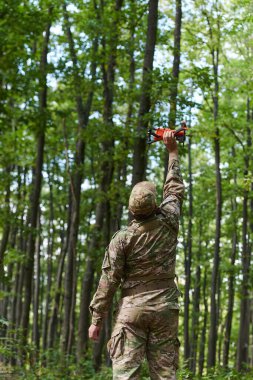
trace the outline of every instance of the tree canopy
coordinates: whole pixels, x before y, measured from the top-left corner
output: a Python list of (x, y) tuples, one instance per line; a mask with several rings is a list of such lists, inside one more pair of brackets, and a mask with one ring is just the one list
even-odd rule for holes
[(88, 307), (98, 282), (105, 248), (116, 231), (128, 224), (128, 198), (132, 185), (144, 179), (153, 180), (157, 185), (160, 201), (167, 163), (164, 145), (158, 142), (147, 147), (146, 138), (148, 128), (176, 128), (184, 118), (189, 128), (184, 146), (180, 144), (180, 161), (186, 189), (179, 239), (177, 268), (180, 288), (182, 292), (180, 324), (181, 356), (180, 378), (216, 378), (241, 379), (252, 378), (253, 351), (252, 268), (253, 202), (253, 153), (252, 140), (253, 118), (253, 1), (159, 0), (87, 0), (83, 1), (33, 0), (0, 2), (0, 172), (1, 176), (0, 187), (0, 356), (4, 371), (17, 371), (21, 378), (70, 379), (110, 378), (110, 363), (105, 344), (110, 335), (114, 308), (120, 293), (116, 294), (114, 304), (105, 321), (99, 342), (94, 345), (88, 341), (87, 333), (90, 319)]

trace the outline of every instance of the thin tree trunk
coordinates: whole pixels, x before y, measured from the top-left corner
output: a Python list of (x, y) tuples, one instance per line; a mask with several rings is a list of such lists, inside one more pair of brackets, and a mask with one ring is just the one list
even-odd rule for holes
[(24, 267), (25, 273), (24, 279), (25, 283), (25, 289), (24, 302), (22, 312), (22, 317), (21, 326), (23, 330), (23, 344), (25, 345), (27, 341), (30, 309), (32, 292), (32, 283), (34, 263), (35, 241), (35, 233), (37, 221), (42, 179), (42, 172), (44, 151), (45, 139), (45, 132), (47, 121), (46, 113), (47, 105), (47, 60), (51, 21), (52, 7), (49, 10), (49, 20), (46, 28), (43, 45), (40, 64), (40, 90), (39, 95), (40, 123), (38, 128), (37, 139), (36, 144), (37, 142), (36, 160), (33, 175), (29, 216), (30, 214), (29, 227), (31, 231), (28, 236), (27, 257)]
[(22, 293), (24, 281), (24, 266), (21, 262), (21, 266), (18, 279), (18, 286), (17, 297), (17, 301), (15, 313), (16, 325), (18, 328), (21, 324), (21, 319), (23, 306), (22, 301)]
[[(231, 258), (230, 262), (231, 268), (229, 272), (228, 283), (228, 302), (227, 313), (225, 323), (225, 328), (223, 348), (223, 367), (227, 368), (228, 366), (230, 343), (232, 324), (233, 316), (234, 300), (235, 288), (234, 290), (235, 277), (234, 270), (233, 272), (236, 257), (237, 245), (237, 206), (236, 199), (232, 198), (231, 201), (231, 207), (233, 224), (232, 247)], [(234, 176), (234, 185), (237, 185), (236, 173)], [(235, 150), (233, 147), (232, 152), (232, 157), (235, 158)]]
[[(110, 208), (109, 199), (103, 201), (98, 203), (96, 209), (96, 226), (89, 245), (89, 255), (87, 259), (87, 265), (82, 286), (81, 305), (81, 310), (79, 320), (79, 332), (77, 346), (77, 356), (80, 361), (84, 353), (87, 348), (87, 331), (89, 320), (88, 306), (91, 298), (91, 292), (94, 274), (94, 268), (93, 263), (95, 248), (99, 246), (100, 238), (100, 232), (104, 226), (104, 218)], [(120, 12), (123, 4), (123, 0), (115, 0), (115, 10), (111, 22), (112, 35), (108, 42), (110, 49), (110, 53), (107, 61), (102, 62), (103, 83), (104, 93), (103, 120), (108, 130), (112, 130), (113, 124), (113, 111), (114, 89), (115, 74), (117, 51), (119, 27), (120, 16)], [(110, 138), (102, 142), (102, 153), (106, 153), (107, 157), (102, 163), (101, 168), (102, 176), (100, 186), (100, 190), (103, 195), (108, 193), (113, 176), (114, 166), (113, 158), (114, 143), (114, 138)], [(99, 368), (101, 364), (101, 351), (93, 351), (94, 368)], [(106, 60), (106, 39), (104, 35), (102, 42), (103, 50)], [(109, 230), (106, 234), (105, 244), (108, 244), (110, 233)], [(110, 230), (110, 220), (107, 228)], [(103, 11), (103, 2), (100, 7)], [(103, 341), (100, 340), (100, 343), (103, 347)], [(105, 336), (101, 333), (101, 339)]]
[[(78, 118), (78, 134), (76, 146), (75, 165), (74, 171), (71, 176), (71, 206), (70, 210), (71, 214), (69, 219), (70, 223), (68, 230), (69, 238), (68, 236), (67, 258), (65, 278), (64, 307), (64, 315), (62, 333), (62, 352), (67, 354), (71, 353), (74, 335), (74, 316), (76, 300), (76, 247), (78, 235), (80, 212), (81, 189), (81, 185), (83, 178), (83, 166), (85, 154), (85, 144), (83, 136), (83, 131), (87, 128), (93, 97), (93, 87), (88, 95), (85, 106), (83, 104), (81, 83), (81, 79), (77, 63), (77, 56), (75, 50), (73, 37), (70, 26), (69, 17), (67, 12), (66, 3), (63, 7), (64, 13), (64, 17), (67, 37), (69, 45), (70, 54), (73, 65), (74, 73), (74, 85), (76, 100), (76, 106)], [(96, 61), (95, 59), (91, 67), (92, 82), (93, 84), (96, 73)], [(97, 40), (96, 38), (93, 47), (95, 53), (97, 50)]]
[[(240, 315), (240, 323), (238, 340), (237, 355), (237, 362), (236, 366), (238, 371), (240, 371), (246, 367), (249, 361), (249, 344), (250, 322), (250, 274), (251, 252), (249, 241), (248, 222), (249, 224), (248, 209), (248, 202), (249, 198), (248, 189), (244, 189), (243, 208), (243, 215), (242, 238), (242, 277), (241, 292)], [(247, 148), (248, 152), (252, 145), (251, 140), (251, 131), (249, 126), (250, 118), (250, 100), (248, 97), (247, 102)], [(245, 168), (244, 174), (246, 178), (248, 174), (250, 162), (249, 154), (247, 151), (244, 158)]]
[(200, 264), (202, 253), (201, 241), (203, 240), (202, 234), (203, 230), (202, 225), (203, 224), (202, 219), (200, 219), (199, 230), (199, 241), (196, 259), (197, 261), (197, 265), (195, 275), (195, 283), (193, 297), (192, 319), (191, 334), (190, 357), (189, 364), (189, 368), (194, 375), (196, 373), (197, 351), (198, 334), (199, 326), (200, 297), (201, 283), (201, 269)]
[(240, 322), (238, 342), (237, 353), (237, 370), (240, 371), (246, 366), (248, 362), (249, 342), (249, 327), (250, 309), (249, 286), (249, 279), (250, 259), (249, 261), (250, 254), (248, 246), (247, 235), (248, 213), (248, 193), (245, 189), (243, 203), (243, 221), (242, 242), (243, 246), (242, 251), (242, 256), (243, 278), (241, 286), (241, 292), (240, 315)]
[[(8, 329), (8, 335), (12, 336), (13, 338), (14, 334), (14, 330), (16, 327), (16, 310), (17, 300), (18, 284), (20, 273), (21, 266), (19, 262), (18, 262), (16, 266), (15, 277), (13, 281), (12, 295), (12, 301), (10, 309), (10, 313)], [(20, 210), (18, 206), (16, 214), (16, 222), (15, 243), (15, 247), (19, 249), (20, 249), (19, 243), (18, 238), (21, 233), (22, 235), (24, 215), (24, 210)], [(21, 189), (22, 185), (21, 168), (22, 167), (18, 166), (17, 171), (17, 179), (18, 187), (17, 196), (19, 206), (20, 204), (21, 204), (22, 194)], [(21, 221), (21, 224), (18, 220), (19, 217)]]
[(221, 365), (221, 354), (222, 340), (224, 335), (224, 331), (225, 325), (222, 321), (223, 310), (223, 306), (221, 303), (221, 275), (219, 272), (218, 276), (217, 289), (217, 295), (218, 293), (217, 300), (217, 326), (218, 324), (217, 330), (220, 329), (219, 333), (219, 335), (217, 331), (218, 351), (218, 358), (217, 356), (218, 361), (218, 365)]
[(82, 294), (80, 308), (79, 325), (78, 323), (77, 355), (79, 362), (83, 358), (84, 354), (87, 350), (88, 346), (88, 339), (89, 317), (89, 305), (91, 301), (91, 296), (93, 284), (94, 276), (94, 271), (92, 259), (88, 256), (86, 260), (86, 270), (83, 278), (81, 296)]
[(54, 223), (54, 206), (53, 191), (53, 187), (52, 182), (50, 178), (50, 168), (48, 168), (49, 188), (50, 195), (49, 196), (49, 211), (50, 217), (48, 229), (48, 245), (47, 256), (48, 254), (47, 261), (47, 277), (46, 298), (46, 302), (44, 314), (43, 329), (43, 342), (42, 344), (44, 352), (47, 347), (48, 328), (49, 316), (49, 309), (51, 301), (51, 297), (52, 271), (52, 259), (54, 247), (54, 236), (55, 232)]
[(204, 367), (205, 355), (206, 335), (207, 322), (208, 312), (208, 302), (206, 294), (206, 289), (207, 277), (206, 270), (205, 268), (203, 287), (203, 295), (204, 311), (204, 315), (202, 329), (200, 342), (199, 351), (199, 362), (198, 360), (199, 368), (199, 376), (202, 377)]
[(61, 247), (61, 251), (59, 259), (59, 262), (57, 270), (55, 286), (55, 292), (51, 314), (48, 325), (47, 348), (51, 349), (54, 347), (54, 343), (57, 332), (57, 326), (61, 315), (60, 306), (60, 301), (62, 293), (62, 280), (64, 267), (64, 263), (66, 255), (67, 247), (67, 237), (68, 235), (66, 231), (62, 231), (61, 238), (62, 242)]
[[(15, 339), (16, 325), (15, 314), (16, 310), (17, 292), (18, 278), (20, 263), (18, 262), (14, 267), (12, 271), (15, 275), (10, 279), (12, 280), (9, 284), (9, 294), (10, 294), (8, 302), (8, 323), (7, 330), (6, 334), (9, 340)], [(11, 239), (10, 245), (11, 249), (20, 248), (17, 245), (17, 240), (19, 228), (19, 220), (20, 216), (23, 221), (23, 213), (19, 214), (19, 206), (21, 198), (21, 190), (22, 182), (20, 168), (18, 165), (17, 170), (17, 181), (18, 185), (17, 194), (17, 209), (15, 215), (15, 223), (11, 235)], [(13, 353), (10, 359), (11, 365), (15, 365), (16, 359), (16, 347), (12, 348)]]
[(192, 181), (192, 168), (191, 145), (191, 138), (189, 138), (188, 149), (188, 168), (189, 188), (188, 192), (189, 198), (189, 204), (188, 225), (187, 248), (185, 260), (185, 280), (184, 303), (184, 358), (187, 363), (191, 355), (190, 354), (189, 329), (189, 312), (190, 298), (191, 276), (191, 272), (192, 250), (192, 231), (193, 209), (193, 204)]
[[(174, 129), (176, 124), (177, 106), (178, 87), (180, 70), (181, 41), (181, 35), (182, 13), (182, 0), (175, 0), (176, 6), (175, 24), (174, 33), (174, 40), (173, 57), (172, 78), (169, 89), (170, 94), (169, 97), (169, 121), (168, 126), (170, 129)], [(164, 179), (166, 178), (168, 169), (168, 153), (166, 149), (165, 154), (164, 164), (165, 169), (164, 174)], [(188, 353), (187, 360), (189, 356), (189, 343), (187, 343), (187, 351), (185, 351), (185, 355)]]
[(158, 0), (150, 0), (149, 3), (148, 24), (147, 28), (146, 43), (142, 79), (142, 90), (140, 99), (140, 103), (136, 133), (136, 137), (134, 142), (133, 167), (132, 186), (145, 179), (146, 165), (146, 137), (149, 120), (148, 115), (151, 105), (152, 72), (153, 68), (153, 64), (156, 41), (158, 13)]
[[(18, 335), (18, 328), (20, 327), (21, 323), (22, 310), (23, 306), (22, 299), (23, 294), (24, 276), (24, 265), (23, 260), (20, 264), (20, 268), (18, 272), (17, 285), (17, 290), (16, 296), (17, 297), (16, 304), (15, 312), (16, 330), (15, 336), (17, 339), (20, 334), (20, 332)], [(26, 250), (26, 242), (24, 225), (25, 223), (25, 213), (26, 207), (23, 207), (21, 214), (21, 218), (19, 228), (19, 232), (18, 247), (19, 251), (25, 254)], [(26, 198), (27, 194), (27, 190), (26, 181), (28, 173), (28, 168), (26, 167), (24, 168), (23, 181), (23, 189), (20, 204), (25, 203)]]
[[(107, 68), (104, 62), (102, 64), (104, 96), (103, 113), (103, 120), (108, 129), (112, 131), (113, 125), (113, 113), (114, 91), (115, 74), (117, 54), (118, 39), (120, 30), (119, 25), (120, 21), (121, 9), (123, 4), (123, 0), (115, 0), (115, 8), (111, 26), (113, 32), (107, 42), (106, 36), (105, 35), (102, 41), (105, 58), (106, 56), (106, 45), (109, 45), (109, 52)], [(102, 171), (103, 175), (101, 187), (104, 194), (108, 194), (113, 179), (114, 169), (114, 161), (113, 157), (114, 151), (114, 138), (110, 136), (110, 138), (102, 142), (102, 149), (105, 154), (110, 157), (110, 159), (106, 158), (102, 165)], [(103, 226), (103, 240), (106, 245), (109, 243), (111, 233), (110, 229), (111, 223), (111, 204), (107, 196), (102, 206), (103, 208), (103, 215), (104, 219)], [(104, 332), (101, 335), (101, 339), (98, 345), (94, 347), (93, 355), (94, 367), (97, 371), (99, 369), (102, 361), (102, 354), (104, 342), (104, 339), (107, 338), (106, 334), (110, 329), (108, 322), (104, 321)], [(107, 322), (107, 328), (105, 328)]]
[[(2, 314), (0, 314), (2, 318), (6, 319), (7, 322), (8, 320), (8, 324), (10, 323), (11, 305), (12, 296), (11, 293), (11, 287), (13, 276), (14, 263), (9, 263), (7, 267), (6, 280), (4, 284), (3, 289), (6, 293), (4, 296), (2, 303), (3, 307)], [(14, 249), (16, 240), (16, 233), (17, 231), (16, 227), (12, 227), (10, 231), (9, 246), (10, 250)], [(0, 329), (2, 338), (7, 336), (8, 328), (7, 324), (2, 325), (1, 323), (1, 329)], [(3, 357), (3, 361), (7, 363), (8, 359)]]
[(41, 235), (40, 224), (40, 209), (38, 212), (38, 216), (37, 225), (38, 233), (36, 237), (35, 254), (34, 282), (33, 305), (33, 341), (36, 348), (37, 352), (35, 355), (36, 358), (38, 355), (39, 350), (40, 346), (40, 330), (39, 319), (40, 291), (40, 276), (41, 272), (40, 267), (40, 254), (41, 238), (40, 233)]
[(218, 77), (219, 63), (219, 41), (220, 35), (219, 18), (218, 21), (218, 43), (215, 48), (213, 29), (208, 16), (206, 16), (209, 28), (209, 31), (212, 47), (211, 51), (213, 68), (214, 80), (213, 105), (213, 116), (215, 132), (214, 144), (215, 156), (216, 193), (216, 217), (215, 240), (215, 244), (212, 273), (211, 296), (210, 319), (210, 324), (208, 346), (208, 351), (207, 366), (211, 367), (215, 366), (216, 358), (217, 330), (218, 323), (217, 316), (217, 286), (219, 270), (220, 256), (220, 242), (221, 228), (222, 206), (222, 191), (220, 165), (220, 134), (218, 124), (218, 117), (219, 105), (218, 101), (219, 91), (219, 81)]
[[(3, 278), (4, 280), (4, 255), (7, 247), (10, 231), (10, 217), (11, 219), (10, 212), (10, 196), (11, 176), (11, 168), (9, 165), (6, 170), (7, 179), (6, 188), (5, 200), (4, 202), (6, 210), (5, 211), (5, 220), (6, 220), (2, 235), (2, 237), (0, 247), (0, 283), (1, 285)], [(0, 301), (1, 304), (4, 301)]]
[[(253, 233), (253, 217), (252, 219), (253, 211), (253, 197), (251, 197), (250, 202), (250, 210), (251, 214), (250, 223), (249, 223), (251, 235), (250, 244), (250, 252), (252, 252), (253, 245), (252, 241)], [(252, 293), (251, 296), (251, 301), (250, 299), (251, 307), (251, 312), (250, 310), (251, 318), (251, 347), (253, 347), (253, 304)], [(250, 363), (251, 368), (253, 365), (253, 350), (251, 350)], [(250, 121), (251, 119), (251, 124), (252, 126), (253, 118), (253, 110), (251, 110), (251, 116)], [(253, 194), (253, 182), (251, 182), (251, 194)], [(248, 142), (250, 145), (251, 147), (252, 143), (252, 138), (250, 138)], [(251, 164), (251, 177), (253, 177), (253, 169)]]

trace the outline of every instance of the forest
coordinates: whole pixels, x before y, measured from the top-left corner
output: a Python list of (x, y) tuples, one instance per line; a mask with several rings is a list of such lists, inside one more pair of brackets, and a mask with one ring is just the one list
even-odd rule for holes
[[(15, 379), (71, 380), (80, 379), (112, 379), (111, 364), (106, 348), (112, 329), (114, 308), (121, 294), (117, 292), (97, 343), (88, 340), (90, 318), (89, 305), (98, 284), (105, 249), (114, 233), (129, 223), (128, 200), (132, 186), (146, 178), (157, 184), (161, 201), (165, 173), (167, 169), (167, 156), (162, 141), (147, 146), (147, 132), (149, 128), (178, 128), (185, 119), (188, 127), (186, 142), (179, 145), (180, 164), (186, 189), (181, 218), (177, 258), (178, 285), (182, 293), (180, 317), (180, 367), (177, 379), (253, 379), (253, 272), (251, 267), (253, 239), (253, 4), (250, 0), (0, 0), (0, 319), (0, 379)], [(144, 363), (142, 379), (150, 378)]]

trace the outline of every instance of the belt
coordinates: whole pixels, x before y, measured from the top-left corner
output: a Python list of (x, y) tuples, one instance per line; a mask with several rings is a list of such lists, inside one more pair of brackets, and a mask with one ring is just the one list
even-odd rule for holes
[(149, 291), (167, 289), (165, 288), (176, 286), (175, 281), (174, 283), (174, 278), (168, 278), (164, 279), (159, 279), (153, 282), (145, 284), (140, 284), (132, 288), (130, 288), (122, 289), (122, 298), (128, 296), (130, 296)]

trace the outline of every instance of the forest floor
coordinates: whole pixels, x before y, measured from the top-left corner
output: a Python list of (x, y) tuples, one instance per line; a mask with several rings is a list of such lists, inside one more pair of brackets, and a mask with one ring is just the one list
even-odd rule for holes
[[(96, 373), (93, 371), (86, 368), (83, 372), (72, 367), (72, 371), (68, 368), (68, 373), (59, 371), (59, 368), (51, 369), (42, 368), (35, 370), (25, 370), (24, 368), (20, 368), (13, 372), (13, 370), (9, 367), (5, 367), (0, 364), (0, 380), (35, 380), (39, 379), (44, 380), (112, 380), (112, 372), (111, 368), (104, 367), (100, 372)], [(211, 373), (202, 375), (201, 377), (197, 376), (193, 376), (185, 370), (179, 370), (177, 374), (177, 380), (197, 380), (201, 379), (206, 380), (253, 380), (253, 372), (242, 374), (237, 373), (233, 370), (223, 371), (222, 369)], [(140, 380), (150, 380), (147, 368), (143, 367)]]
[(12, 368), (8, 366), (4, 366), (0, 361), (0, 380), (16, 380), (18, 379), (18, 375), (15, 373), (14, 373)]

